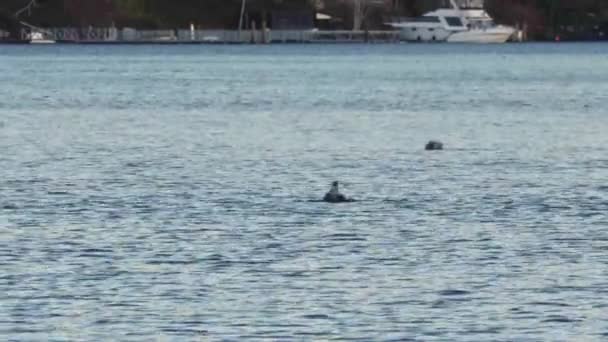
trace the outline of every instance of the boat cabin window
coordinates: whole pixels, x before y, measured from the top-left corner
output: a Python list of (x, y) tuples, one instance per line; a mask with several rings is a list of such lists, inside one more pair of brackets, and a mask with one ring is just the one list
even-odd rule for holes
[(440, 21), (439, 17), (435, 16), (421, 16), (423, 17), (419, 17), (411, 19), (410, 21), (415, 22), (435, 23), (439, 23)]
[(462, 27), (463, 25), (462, 20), (458, 17), (445, 17), (446, 21), (447, 22), (449, 26), (458, 27)]
[(492, 20), (483, 20), (473, 19), (469, 19), (469, 25), (467, 25), (471, 28), (478, 29), (485, 29), (493, 27), (493, 23)]

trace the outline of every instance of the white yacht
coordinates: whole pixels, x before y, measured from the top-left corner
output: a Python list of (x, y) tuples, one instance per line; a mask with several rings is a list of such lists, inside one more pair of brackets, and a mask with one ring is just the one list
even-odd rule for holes
[(407, 20), (402, 22), (392, 23), (388, 25), (400, 29), (401, 39), (406, 41), (439, 42), (472, 43), (504, 43), (510, 39), (516, 32), (514, 28), (495, 24), (493, 19), (489, 15), (483, 8), (467, 8), (461, 9), (454, 0), (449, 0), (453, 8), (443, 8), (427, 13), (420, 17)]

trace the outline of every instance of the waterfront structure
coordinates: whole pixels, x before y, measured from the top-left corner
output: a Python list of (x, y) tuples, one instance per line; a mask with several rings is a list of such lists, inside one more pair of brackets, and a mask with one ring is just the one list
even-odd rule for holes
[(406, 41), (433, 42), (483, 43), (503, 43), (509, 40), (516, 32), (514, 28), (506, 26), (496, 25), (493, 20), (483, 8), (460, 8), (455, 0), (450, 0), (451, 8), (441, 8), (427, 13), (420, 17), (408, 19), (401, 22), (397, 22), (389, 23), (389, 25), (400, 30), (402, 39)]
[[(70, 35), (66, 40), (81, 39), (101, 39), (94, 32), (114, 27), (120, 31), (125, 28), (141, 30), (180, 30), (194, 26), (194, 30), (237, 30), (242, 4), (246, 4), (246, 10), (243, 14), (242, 29), (246, 31), (254, 29), (263, 30), (265, 26), (270, 29), (292, 31), (309, 29), (311, 19), (315, 28), (326, 31), (353, 29), (353, 5), (356, 0), (249, 0), (245, 1), (237, 0), (180, 0), (180, 4), (159, 0), (2, 0), (0, 6), (0, 39), (4, 41), (23, 39), (21, 21), (43, 28), (72, 28), (79, 31), (78, 36)], [(521, 39), (538, 40), (608, 40), (608, 2), (602, 0), (568, 1), (477, 0), (454, 0), (462, 10), (485, 7), (487, 11), (498, 22), (507, 24), (522, 31)], [(359, 4), (366, 3), (365, 9), (357, 12), (366, 18), (359, 31), (374, 30), (386, 30), (385, 22), (399, 22), (395, 17), (414, 16), (450, 6), (449, 0), (360, 0)], [(470, 34), (460, 36), (466, 38), (476, 37)], [(109, 34), (102, 37), (112, 37), (116, 35)], [(420, 35), (422, 40), (428, 35)], [(452, 35), (453, 41), (458, 35)], [(19, 19), (14, 17), (19, 12)], [(64, 40), (60, 35), (57, 40)], [(428, 36), (432, 42), (433, 35)]]

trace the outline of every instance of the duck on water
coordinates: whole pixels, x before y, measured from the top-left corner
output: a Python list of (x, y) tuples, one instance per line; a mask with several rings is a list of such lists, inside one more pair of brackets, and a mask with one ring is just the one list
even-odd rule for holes
[(439, 141), (435, 140), (430, 140), (425, 146), (425, 150), (429, 151), (442, 150), (443, 150), (443, 143)]
[(331, 203), (333, 203), (354, 202), (354, 200), (343, 195), (339, 190), (339, 183), (338, 181), (334, 181), (329, 192), (324, 195), (323, 201)]

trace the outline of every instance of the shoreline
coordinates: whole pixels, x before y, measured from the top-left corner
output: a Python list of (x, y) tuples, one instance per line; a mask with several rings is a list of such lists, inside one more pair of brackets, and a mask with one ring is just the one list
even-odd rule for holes
[(33, 43), (27, 40), (13, 40), (11, 41), (0, 41), (0, 45), (30, 45), (34, 46), (73, 45), (96, 45), (119, 46), (158, 45), (166, 45), (170, 46), (185, 45), (217, 45), (240, 46), (267, 46), (290, 45), (402, 45), (402, 44), (438, 46), (443, 45), (475, 45), (484, 46), (488, 45), (541, 44), (565, 44), (582, 43), (597, 44), (608, 43), (608, 41), (602, 40), (583, 40), (561, 41), (541, 40), (543, 41), (529, 41), (521, 42), (511, 41), (503, 43), (459, 43), (437, 42), (420, 42), (398, 41), (299, 41), (277, 42), (259, 43), (237, 42), (217, 42), (195, 41), (163, 41), (153, 40), (131, 41), (65, 41), (43, 42)]

